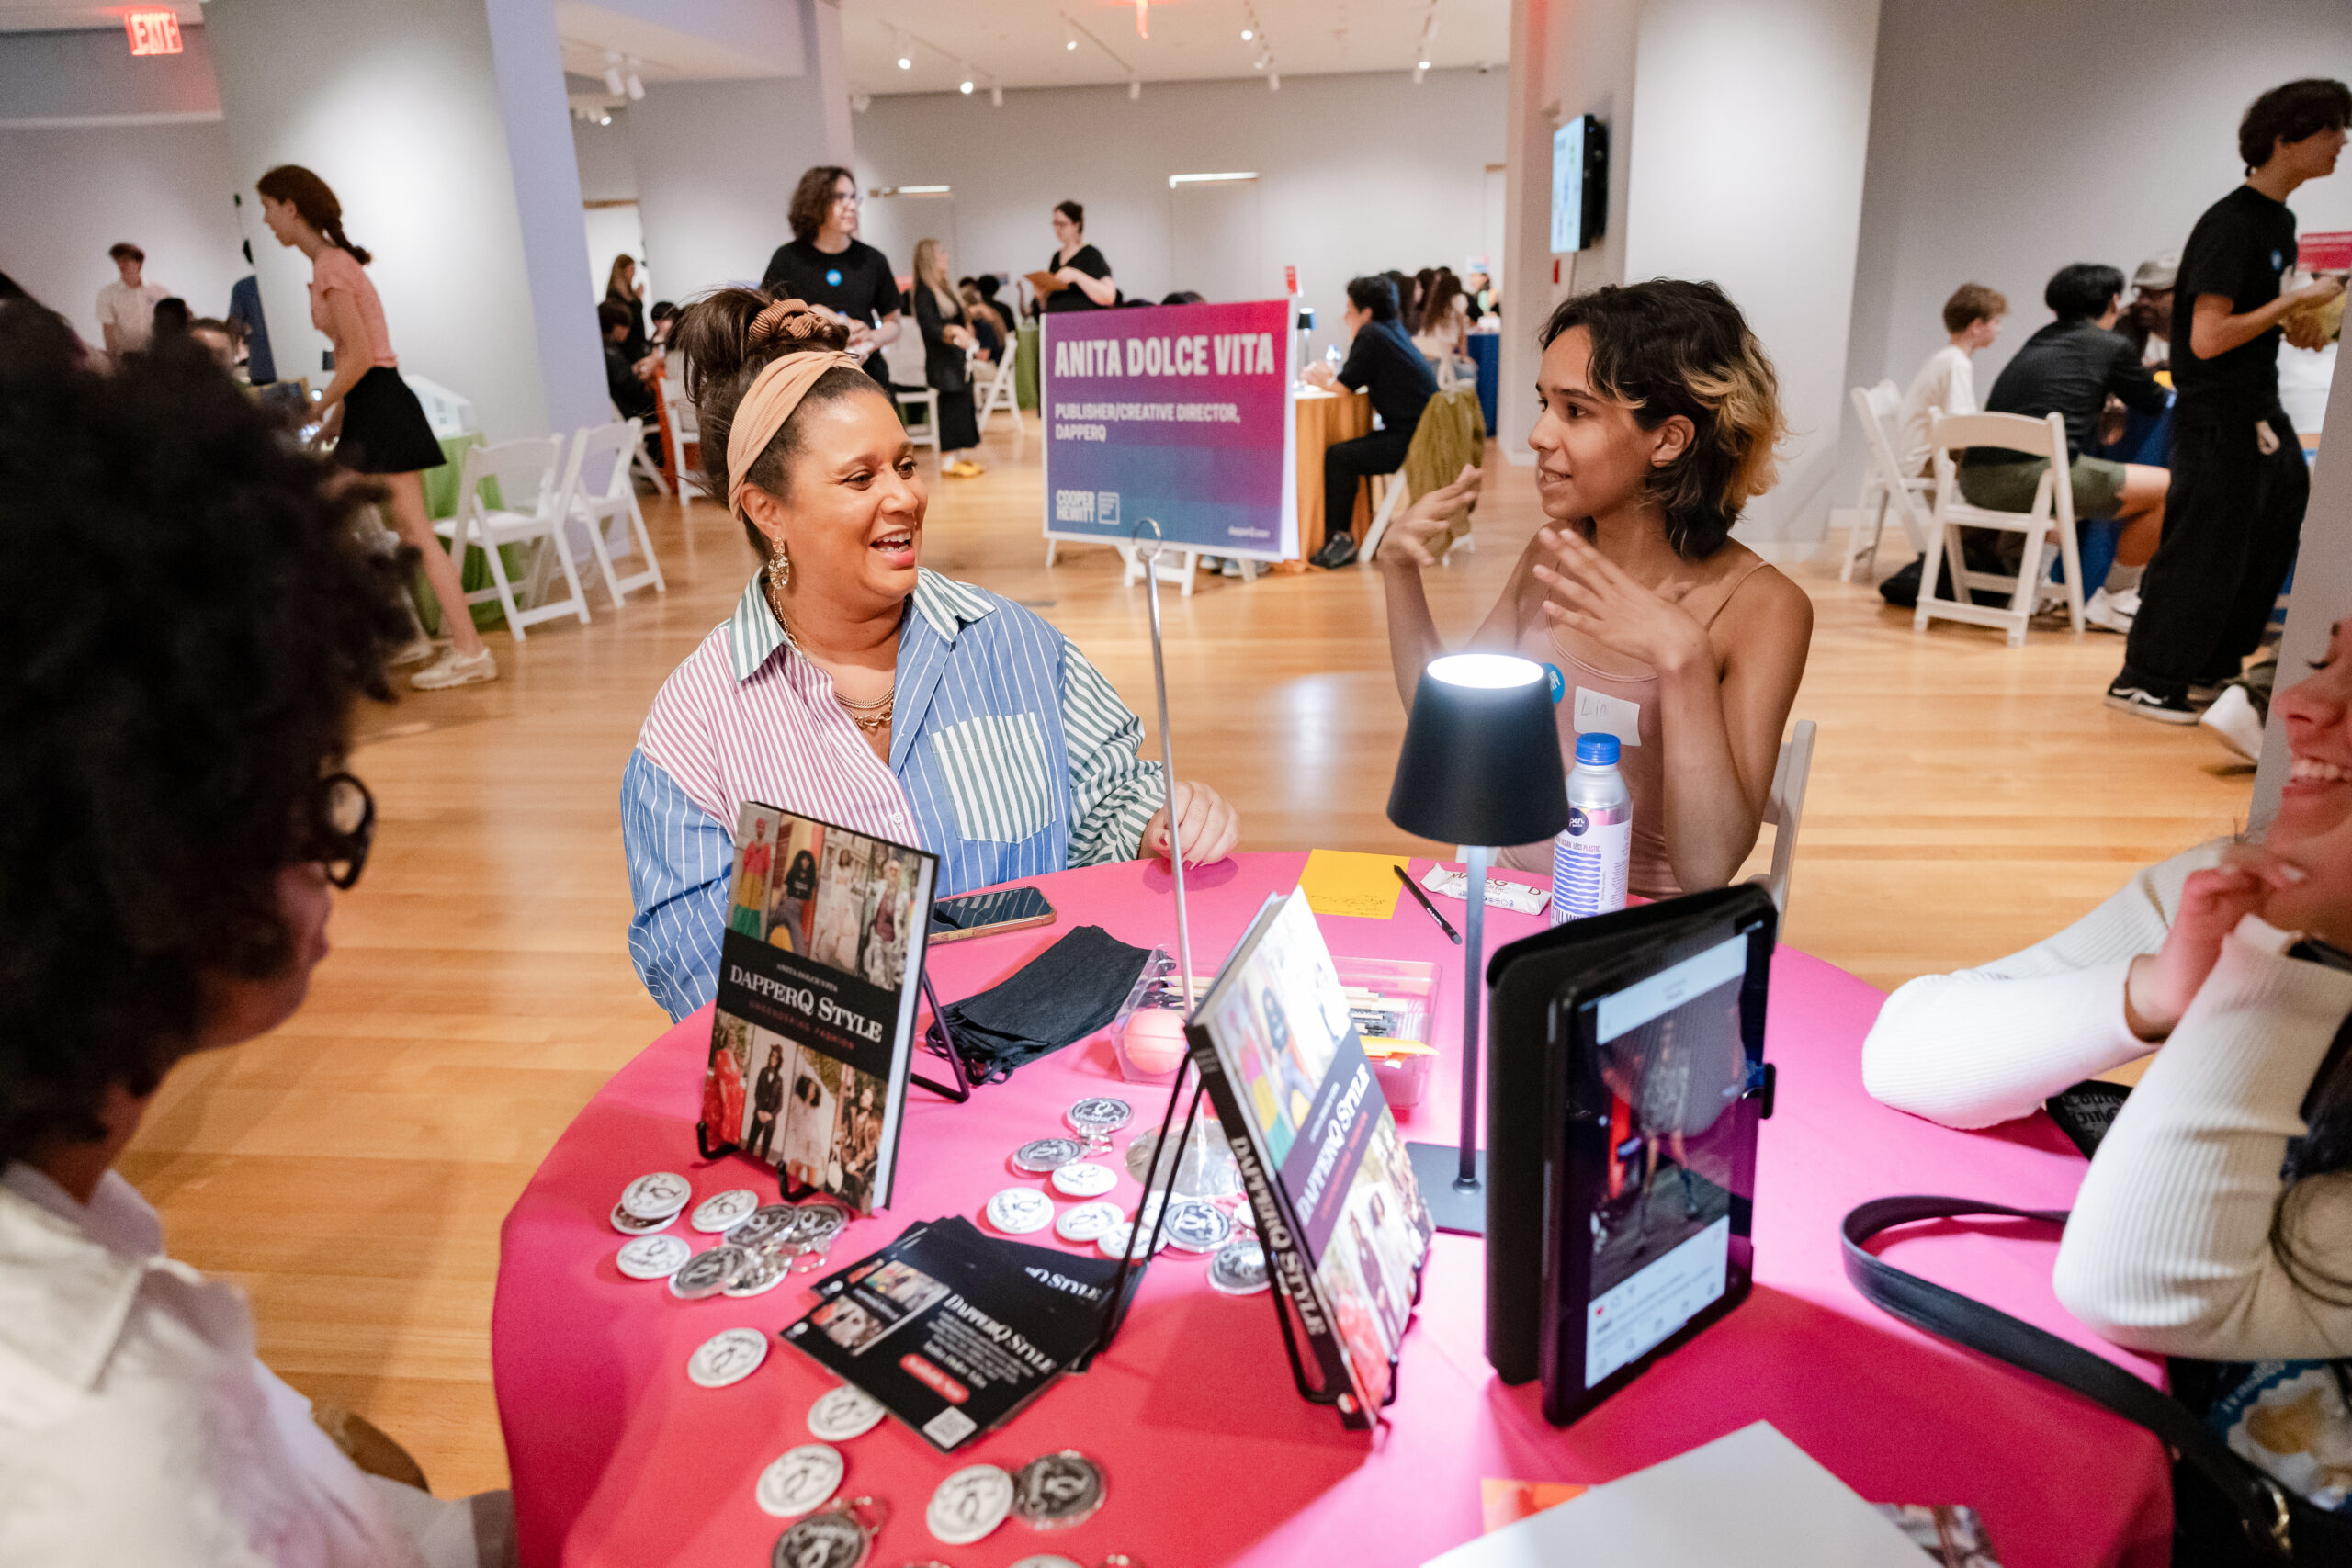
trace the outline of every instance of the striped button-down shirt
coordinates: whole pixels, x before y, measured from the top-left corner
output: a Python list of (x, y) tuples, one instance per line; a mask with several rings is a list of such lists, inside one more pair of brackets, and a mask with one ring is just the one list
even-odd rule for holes
[(1143, 829), (1166, 795), (1159, 766), (1137, 759), (1143, 727), (1110, 684), (1074, 646), (1034, 613), (978, 588), (922, 570), (899, 637), (890, 759), (886, 766), (836, 700), (831, 677), (786, 639), (755, 574), (729, 622), (715, 629), (662, 684), (625, 771), (620, 802), (635, 912), (628, 931), (633, 960), (652, 996), (676, 1019), (712, 999), (739, 808), (750, 799), (938, 854), (938, 896), (1137, 854)]

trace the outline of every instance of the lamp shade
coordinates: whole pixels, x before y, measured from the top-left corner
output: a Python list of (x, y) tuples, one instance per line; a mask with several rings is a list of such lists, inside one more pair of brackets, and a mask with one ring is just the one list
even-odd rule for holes
[(1543, 667), (1509, 655), (1468, 654), (1443, 657), (1429, 663), (1418, 686), (1387, 807), (1390, 821), (1420, 837), (1468, 845), (1515, 845), (1549, 838), (1567, 826), (1568, 811), (1554, 704)]

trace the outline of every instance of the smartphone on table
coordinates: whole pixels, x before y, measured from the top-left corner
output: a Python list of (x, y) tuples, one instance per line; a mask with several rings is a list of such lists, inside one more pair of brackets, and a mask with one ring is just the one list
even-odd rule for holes
[(1033, 886), (1018, 886), (957, 896), (935, 901), (931, 910), (927, 940), (933, 943), (959, 941), (984, 935), (1050, 924), (1057, 919), (1055, 909), (1040, 890)]

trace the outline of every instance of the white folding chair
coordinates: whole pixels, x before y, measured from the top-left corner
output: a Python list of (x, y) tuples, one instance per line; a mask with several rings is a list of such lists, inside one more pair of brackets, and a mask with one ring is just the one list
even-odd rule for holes
[(1851, 401), (1867, 439), (1866, 467), (1841, 565), (1839, 581), (1850, 581), (1859, 564), (1867, 581), (1874, 572), (1875, 554), (1888, 513), (1892, 510), (1915, 552), (1925, 554), (1929, 481), (1926, 476), (1904, 474), (1894, 444), (1892, 422), (1900, 410), (1900, 396), (1891, 379), (1872, 388), (1852, 388)]
[[(496, 599), (516, 642), (524, 641), (527, 625), (571, 613), (584, 625), (591, 617), (565, 536), (566, 497), (560, 476), (565, 442), (553, 435), (467, 448), (461, 468), (458, 509), (454, 517), (435, 524), (436, 530), (449, 539), (451, 554), (461, 574), (469, 547), (484, 550), (494, 585), (465, 595), (468, 604)], [(520, 608), (503, 560), (501, 546), (552, 540), (570, 592), (568, 598)], [(494, 509), (481, 497), (481, 484), (491, 478), (498, 482), (502, 504)]]
[(698, 424), (693, 403), (684, 395), (684, 360), (674, 355), (665, 355), (665, 366), (659, 382), (666, 423), (664, 434), (664, 458), (682, 509), (689, 508), (694, 498), (706, 493), (695, 479), (695, 470), (687, 464), (685, 447), (699, 445)]
[[(1935, 496), (1915, 615), (1915, 631), (1926, 631), (1932, 618), (1953, 619), (2003, 629), (2009, 648), (2021, 647), (2037, 605), (2051, 534), (2055, 533), (2064, 578), (2063, 592), (2073, 633), (2084, 631), (2081, 581), (2068, 453), (2063, 419), (2054, 412), (2042, 419), (1999, 413), (1938, 416), (1930, 425)], [(2023, 513), (1991, 510), (1965, 502), (1959, 492), (1957, 455), (1974, 446), (2050, 458), (2051, 466), (2041, 478), (2030, 510)], [(1966, 566), (1959, 530), (1965, 525), (2023, 535), (2023, 551), (2017, 576), (1972, 570)], [(1971, 592), (1975, 588), (2010, 592), (2007, 606), (1976, 604)], [(1937, 594), (1940, 565), (1948, 560), (1954, 598)]]
[[(903, 323), (899, 336), (881, 350), (892, 385), (892, 397), (905, 421), (909, 444), (940, 450), (938, 392), (927, 385), (924, 343), (910, 319)], [(922, 410), (923, 420), (919, 423), (905, 418), (908, 409)]]
[(1791, 877), (1817, 728), (1814, 720), (1797, 720), (1780, 750), (1762, 820), (1774, 828), (1771, 870), (1748, 878), (1748, 882), (1767, 888), (1779, 910), (1784, 930), (1788, 911)]
[[(628, 592), (650, 585), (658, 592), (666, 592), (666, 587), (631, 480), (632, 464), (629, 454), (644, 455), (641, 421), (634, 419), (578, 431), (561, 485), (570, 516), (586, 524), (604, 582), (616, 606)], [(606, 525), (619, 517), (628, 519), (645, 569), (628, 577), (616, 576), (605, 536)], [(601, 491), (594, 488), (599, 471), (607, 475)]]
[(1017, 400), (1014, 375), (1014, 356), (1012, 344), (1007, 343), (1001, 354), (993, 378), (982, 390), (977, 414), (978, 427), (982, 434), (986, 433), (992, 412), (1000, 407), (1010, 412), (1018, 430), (1025, 431)]

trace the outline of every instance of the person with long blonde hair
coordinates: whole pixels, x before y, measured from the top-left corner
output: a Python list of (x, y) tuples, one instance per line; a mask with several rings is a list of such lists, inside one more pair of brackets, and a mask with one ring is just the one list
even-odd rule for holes
[(913, 310), (925, 347), (926, 383), (938, 392), (939, 438), (944, 474), (954, 478), (977, 477), (986, 471), (971, 456), (980, 444), (967, 356), (976, 344), (970, 317), (954, 284), (945, 248), (935, 239), (925, 238), (916, 245)]
[[(1726, 885), (1757, 841), (1785, 726), (1808, 655), (1813, 609), (1804, 591), (1728, 535), (1743, 506), (1775, 482), (1775, 450), (1785, 430), (1773, 368), (1736, 306), (1712, 283), (1659, 279), (1599, 289), (1564, 301), (1544, 326), (1537, 389), (1543, 408), (1530, 435), (1545, 525), (1527, 546), (1497, 604), (1470, 642), (1474, 650), (1516, 653), (1557, 671), (1564, 689), (1556, 710), (1565, 761), (1572, 761), (1577, 732), (1616, 734), (1633, 808), (1630, 891), (1652, 898)], [(1425, 664), (1444, 651), (1419, 576), (1434, 560), (1428, 545), (1477, 491), (1478, 470), (1465, 468), (1457, 481), (1419, 499), (1392, 529), (1380, 548), (1395, 673), (1408, 708)], [(1523, 870), (1549, 870), (1550, 841), (1505, 849), (1503, 863)]]

